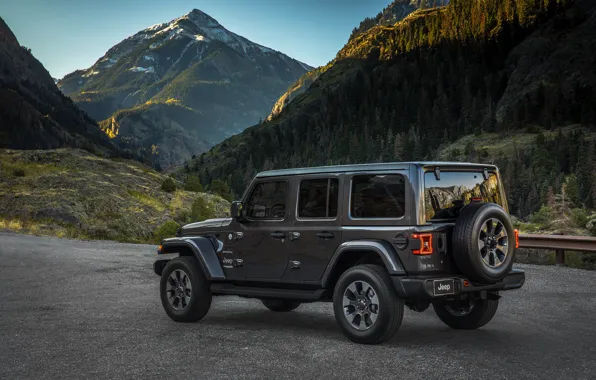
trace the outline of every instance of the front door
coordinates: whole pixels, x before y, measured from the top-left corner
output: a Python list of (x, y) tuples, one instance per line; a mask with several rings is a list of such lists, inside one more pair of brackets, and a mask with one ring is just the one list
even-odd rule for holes
[(334, 252), (342, 240), (341, 217), (341, 208), (339, 207), (341, 175), (327, 175), (323, 176), (319, 175), (305, 176), (297, 179), (296, 209), (291, 247), (290, 259), (291, 263), (285, 277), (288, 281), (299, 282), (319, 281)]
[(281, 279), (286, 269), (289, 257), (291, 201), (290, 193), (291, 185), (291, 180), (286, 178), (277, 179), (267, 178), (254, 183), (244, 204), (244, 215), (246, 220), (241, 223), (235, 222), (234, 230), (240, 233), (234, 246), (235, 256), (242, 261), (242, 266), (238, 268), (237, 277), (255, 281), (276, 280)]

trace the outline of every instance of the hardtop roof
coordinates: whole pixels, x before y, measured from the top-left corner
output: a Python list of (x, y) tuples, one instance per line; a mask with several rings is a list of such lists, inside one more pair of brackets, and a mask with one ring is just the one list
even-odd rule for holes
[(260, 172), (255, 176), (260, 178), (265, 177), (281, 176), (300, 175), (327, 173), (339, 173), (361, 171), (374, 171), (397, 170), (406, 170), (411, 165), (415, 165), (421, 167), (433, 167), (470, 168), (479, 168), (496, 169), (497, 167), (492, 164), (485, 164), (465, 162), (433, 161), (420, 161), (416, 162), (397, 162), (379, 163), (357, 164), (313, 167), (281, 169)]

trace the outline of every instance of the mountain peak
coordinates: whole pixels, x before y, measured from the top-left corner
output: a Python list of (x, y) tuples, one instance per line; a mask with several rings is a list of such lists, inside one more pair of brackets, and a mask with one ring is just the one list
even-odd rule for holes
[(219, 22), (212, 17), (200, 10), (195, 8), (185, 16), (196, 24), (200, 26), (206, 26), (211, 27), (220, 26)]

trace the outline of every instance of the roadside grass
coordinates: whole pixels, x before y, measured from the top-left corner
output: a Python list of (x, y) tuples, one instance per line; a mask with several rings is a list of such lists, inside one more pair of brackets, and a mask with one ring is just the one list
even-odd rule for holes
[(150, 207), (160, 212), (166, 211), (166, 206), (163, 202), (158, 199), (140, 191), (128, 190), (128, 194), (137, 200), (142, 204), (146, 206)]
[(65, 169), (55, 164), (26, 163), (22, 162), (16, 162), (6, 159), (2, 159), (0, 162), (0, 176), (7, 177), (37, 177), (44, 175), (60, 172), (65, 170)]

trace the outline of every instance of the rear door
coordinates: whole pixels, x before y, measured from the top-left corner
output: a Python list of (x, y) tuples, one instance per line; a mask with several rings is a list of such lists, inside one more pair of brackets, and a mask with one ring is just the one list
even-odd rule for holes
[(320, 279), (331, 257), (342, 240), (341, 217), (341, 208), (339, 204), (341, 185), (343, 175), (326, 174), (320, 175), (301, 176), (295, 179), (295, 188), (294, 201), (296, 205), (290, 245), (290, 261), (288, 270), (285, 277), (288, 281), (303, 282), (316, 281)]

